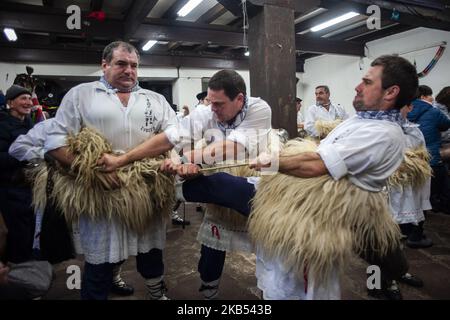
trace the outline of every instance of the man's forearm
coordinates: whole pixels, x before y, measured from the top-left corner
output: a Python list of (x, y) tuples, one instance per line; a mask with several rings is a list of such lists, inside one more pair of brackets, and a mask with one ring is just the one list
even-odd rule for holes
[(215, 142), (204, 148), (195, 150), (195, 149), (185, 154), (188, 160), (192, 163), (208, 163), (210, 164), (224, 161), (230, 159), (237, 160), (245, 157), (245, 148), (241, 144), (228, 140), (221, 141)]
[(168, 139), (165, 133), (159, 133), (148, 140), (141, 144), (124, 154), (120, 156), (120, 167), (130, 163), (150, 157), (155, 157), (160, 155), (172, 149), (173, 145)]
[(49, 151), (48, 154), (57, 161), (64, 166), (69, 167), (70, 167), (74, 159), (74, 155), (70, 152), (69, 151), (67, 147), (60, 147), (60, 148)]
[(281, 157), (279, 159), (279, 171), (285, 174), (303, 178), (308, 178), (320, 176), (329, 173), (323, 161), (320, 157), (318, 153), (312, 152), (308, 152), (293, 156)]

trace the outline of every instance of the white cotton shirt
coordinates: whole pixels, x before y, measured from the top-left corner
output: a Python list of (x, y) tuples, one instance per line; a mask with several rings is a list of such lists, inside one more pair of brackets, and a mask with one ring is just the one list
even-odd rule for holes
[[(218, 121), (216, 116), (209, 106), (202, 107), (198, 107), (187, 117), (183, 118), (180, 124), (180, 137), (183, 145), (190, 143), (191, 139), (198, 141), (204, 138), (207, 144), (218, 141), (229, 140), (240, 144), (246, 147), (251, 152), (255, 151), (262, 144), (267, 142), (268, 136), (271, 129), (271, 111), (270, 107), (263, 99), (250, 97), (248, 99), (248, 108), (247, 113), (243, 121), (233, 130), (226, 130), (225, 133), (220, 130)], [(258, 141), (260, 144), (258, 147)]]
[(126, 109), (112, 89), (107, 89), (99, 80), (74, 87), (65, 96), (58, 111), (51, 129), (51, 134), (46, 141), (45, 146), (46, 152), (66, 145), (66, 137), (69, 132), (78, 133), (82, 127), (88, 127), (96, 129), (111, 143), (115, 152), (125, 152), (153, 136), (157, 133), (164, 132), (171, 143), (175, 145), (178, 141), (178, 121), (175, 113), (163, 96), (150, 90), (140, 89), (130, 94), (130, 98)]
[(376, 192), (381, 191), (386, 184), (387, 179), (394, 173), (403, 160), (403, 155), (405, 147), (405, 141), (402, 129), (398, 124), (386, 120), (364, 119), (359, 119), (356, 115), (345, 121), (335, 128), (326, 138), (321, 141), (317, 151), (324, 162), (326, 167), (333, 179), (338, 180), (347, 176), (352, 183), (365, 190)]
[[(417, 224), (425, 219), (423, 211), (431, 209), (430, 196), (431, 178), (428, 178), (424, 185), (414, 188), (411, 186), (404, 186), (401, 188), (391, 187), (389, 191), (389, 199), (390, 207), (394, 220), (399, 224), (403, 224), (410, 223)], [(423, 135), (419, 128), (419, 125), (408, 123), (402, 127), (405, 133), (406, 144), (406, 148), (410, 149), (414, 149), (420, 146), (425, 146), (425, 140)]]
[(48, 130), (49, 130), (54, 119), (53, 118), (42, 121), (36, 124), (24, 135), (20, 135), (11, 145), (9, 149), (9, 154), (13, 157), (20, 161), (30, 161), (34, 159), (44, 159), (44, 145), (47, 135)]
[[(248, 151), (256, 156), (258, 151), (263, 151), (271, 129), (271, 108), (263, 99), (248, 97), (248, 109), (244, 120), (233, 130), (228, 130), (224, 133), (220, 130), (216, 116), (209, 106), (198, 106), (195, 111), (183, 120), (180, 125), (182, 129), (180, 134), (183, 141), (190, 141), (192, 136), (195, 142), (205, 138), (207, 144), (226, 139), (240, 144), (246, 147)], [(216, 218), (210, 212), (206, 212), (198, 233), (197, 239), (201, 244), (214, 249), (224, 251), (240, 251), (251, 252), (255, 249), (249, 239), (246, 227), (231, 229)], [(217, 230), (216, 233), (210, 231)], [(205, 137), (202, 135), (206, 133)]]
[[(131, 93), (127, 108), (125, 108), (113, 90), (108, 89), (99, 81), (78, 85), (70, 90), (64, 98), (49, 131), (45, 144), (45, 150), (52, 150), (66, 145), (66, 138), (69, 133), (77, 133), (85, 126), (95, 129), (111, 143), (114, 151), (119, 152), (125, 152), (160, 132), (164, 132), (168, 138), (170, 142), (174, 144), (178, 142), (178, 132), (177, 119), (175, 113), (162, 95), (143, 89)], [(82, 215), (78, 225), (79, 229), (76, 233), (77, 253), (84, 254), (86, 261), (92, 264), (115, 263), (125, 260), (131, 255), (147, 252), (154, 248), (163, 249), (165, 244), (166, 226), (162, 218), (151, 225), (146, 233), (140, 236), (130, 230), (123, 224), (115, 220), (111, 221), (104, 219), (92, 220)]]
[(299, 125), (303, 123), (305, 121), (303, 116), (301, 112), (299, 110), (297, 113), (297, 125)]
[(333, 121), (338, 119), (345, 120), (349, 117), (344, 108), (339, 105), (337, 105), (330, 103), (329, 110), (320, 105), (312, 105), (308, 107), (305, 113), (305, 121), (304, 125), (305, 129), (309, 135), (316, 137), (319, 136), (315, 127), (315, 122), (319, 120), (329, 121)]

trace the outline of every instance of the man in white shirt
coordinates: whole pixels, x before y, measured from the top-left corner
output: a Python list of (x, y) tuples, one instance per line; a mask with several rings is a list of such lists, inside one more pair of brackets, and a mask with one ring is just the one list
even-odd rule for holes
[[(20, 161), (25, 161), (32, 162), (44, 160), (44, 146), (54, 118), (51, 118), (38, 123), (29, 131), (25, 135), (21, 135), (13, 142), (8, 151), (10, 155)], [(113, 281), (111, 291), (116, 294), (126, 296), (130, 295), (134, 293), (134, 288), (126, 283), (121, 276), (121, 265), (119, 264), (113, 269)], [(35, 210), (36, 219), (35, 240), (34, 248), (40, 248), (41, 226), (44, 212), (40, 210)], [(64, 257), (68, 259), (72, 252), (66, 252), (62, 253), (59, 251)], [(47, 210), (56, 210), (53, 205)], [(60, 212), (52, 213), (53, 214), (60, 214)], [(57, 257), (62, 259), (61, 255)], [(79, 246), (78, 242), (75, 247)]]
[(304, 128), (308, 134), (314, 137), (319, 137), (318, 133), (315, 126), (318, 120), (329, 121), (333, 121), (338, 119), (342, 120), (346, 120), (348, 117), (348, 115), (342, 106), (331, 103), (330, 98), (330, 91), (327, 85), (320, 85), (315, 88), (316, 104), (308, 107), (305, 113), (305, 117)]
[[(178, 148), (202, 142), (206, 145), (193, 150), (186, 147), (183, 151), (183, 158), (185, 162), (199, 164), (209, 164), (220, 163), (227, 159), (245, 158), (244, 154), (256, 156), (259, 151), (263, 151), (271, 128), (271, 109), (263, 99), (250, 97), (246, 93), (246, 86), (244, 81), (238, 73), (232, 70), (221, 70), (212, 77), (208, 84), (208, 97), (212, 106), (208, 108), (197, 108), (187, 117), (182, 120), (180, 126), (180, 138), (181, 142)], [(202, 282), (200, 290), (207, 299), (217, 298), (219, 283), (225, 261), (226, 251), (233, 250), (242, 250), (251, 251), (252, 247), (247, 237), (246, 227), (242, 226), (238, 229), (231, 228), (226, 221), (221, 220), (212, 213), (207, 213), (200, 228), (198, 239), (202, 244), (201, 255), (198, 268)], [(148, 141), (125, 154), (121, 158), (139, 159), (146, 156)], [(110, 162), (111, 170), (116, 167), (118, 163)], [(168, 160), (167, 167), (176, 165)], [(119, 164), (127, 163), (127, 159), (123, 161), (119, 160)]]
[(207, 95), (207, 91), (204, 91), (197, 94), (196, 97), (198, 101), (198, 105), (197, 106), (201, 105), (205, 106), (209, 106), (210, 105), (210, 101)]
[[(46, 151), (63, 165), (70, 166), (74, 158), (66, 146), (66, 139), (69, 134), (76, 134), (84, 127), (92, 128), (99, 132), (112, 146), (114, 152), (125, 152), (145, 140), (149, 141), (148, 152), (149, 157), (159, 156), (172, 148), (178, 140), (177, 120), (175, 113), (163, 96), (154, 92), (140, 88), (137, 79), (139, 56), (137, 49), (128, 43), (117, 41), (105, 47), (102, 58), (103, 75), (100, 80), (76, 86), (67, 93), (60, 106), (45, 143)], [(146, 233), (139, 235), (115, 218), (100, 218), (94, 221), (90, 217), (82, 216), (79, 222), (81, 248), (85, 257), (85, 265), (82, 282), (81, 299), (106, 299), (111, 288), (114, 267), (132, 255), (136, 256), (137, 271), (145, 278), (149, 299), (167, 299), (165, 286), (163, 278), (164, 268), (162, 253), (165, 244), (166, 226), (162, 217), (156, 218)], [(120, 182), (115, 171), (104, 173), (110, 184), (118, 187)], [(113, 155), (104, 155), (98, 165), (105, 163)]]
[(297, 121), (297, 128), (299, 129), (303, 129), (304, 127), (304, 118), (300, 110), (302, 106), (302, 99), (301, 99), (297, 97), (296, 99), (296, 103)]
[[(418, 81), (415, 67), (405, 59), (397, 56), (381, 56), (373, 61), (362, 81), (355, 89), (356, 93), (353, 104), (357, 112), (355, 116), (339, 125), (326, 139), (322, 140), (316, 152), (311, 152), (279, 158), (279, 172), (292, 176), (303, 178), (311, 178), (329, 174), (335, 181), (346, 177), (357, 187), (369, 192), (381, 192), (389, 177), (398, 167), (403, 159), (405, 140), (401, 126), (402, 120), (399, 109), (413, 100), (417, 89)], [(191, 201), (215, 203), (232, 208), (244, 215), (250, 215), (251, 208), (249, 204), (255, 193), (254, 180), (230, 176), (224, 173), (208, 176), (201, 176), (196, 179), (186, 180), (179, 191), (186, 201)], [(264, 289), (264, 298), (272, 299), (340, 299), (339, 281), (336, 277), (327, 285), (314, 289), (314, 280), (306, 282), (291, 270), (287, 270), (278, 258), (268, 260), (257, 259), (259, 271), (258, 285)], [(388, 254), (381, 257), (367, 248), (365, 258), (372, 264), (378, 265), (386, 274), (381, 276), (391, 279), (397, 279), (406, 273), (407, 264), (398, 247)], [(187, 165), (168, 168), (187, 178), (197, 175), (199, 171), (196, 166)], [(264, 160), (260, 158), (251, 166), (261, 168), (276, 160), (266, 156)]]

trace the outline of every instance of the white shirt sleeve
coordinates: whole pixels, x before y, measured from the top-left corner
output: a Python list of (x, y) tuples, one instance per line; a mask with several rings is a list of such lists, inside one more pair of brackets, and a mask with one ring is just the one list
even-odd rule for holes
[(349, 118), (349, 116), (347, 112), (346, 113), (345, 108), (339, 105), (337, 106), (339, 113), (339, 117), (343, 120), (345, 120)]
[(307, 133), (312, 136), (318, 136), (318, 134), (315, 128), (316, 116), (315, 112), (316, 110), (316, 105), (312, 105), (307, 108), (307, 109), (305, 113), (305, 117), (304, 128)]
[(373, 170), (373, 174), (384, 175), (387, 169), (396, 167), (394, 163), (401, 162), (401, 155), (403, 148), (398, 148), (404, 144), (397, 144), (398, 139), (402, 139), (402, 137), (393, 137), (389, 134), (379, 135), (374, 134), (374, 129), (362, 127), (352, 134), (330, 143), (322, 143), (318, 148), (318, 152), (325, 164), (331, 176), (336, 180), (338, 180), (348, 174), (353, 176)]
[(24, 135), (20, 135), (11, 145), (9, 149), (9, 154), (13, 157), (20, 161), (30, 161), (34, 159), (44, 159), (44, 145), (46, 137), (46, 131), (49, 127), (51, 123), (52, 119), (37, 123), (28, 133)]
[(299, 112), (301, 111), (297, 112), (297, 125), (299, 125), (303, 123), (304, 122), (304, 118), (301, 112)]
[(176, 145), (180, 140), (179, 131), (179, 121), (174, 110), (170, 106), (166, 99), (161, 96), (160, 103), (163, 110), (163, 117), (161, 120), (161, 129), (165, 134), (172, 145)]
[(204, 131), (208, 128), (208, 123), (212, 116), (212, 111), (208, 108), (204, 108), (200, 106), (187, 116), (181, 119), (179, 123), (179, 142), (175, 149), (180, 150), (186, 146), (190, 146), (192, 142), (196, 142), (202, 139)]
[(57, 149), (66, 145), (66, 141), (67, 135), (71, 133), (76, 134), (80, 131), (82, 124), (81, 116), (78, 107), (79, 97), (77, 87), (69, 91), (64, 97), (54, 119), (49, 128), (47, 134), (47, 138), (45, 142), (44, 150), (45, 152)]

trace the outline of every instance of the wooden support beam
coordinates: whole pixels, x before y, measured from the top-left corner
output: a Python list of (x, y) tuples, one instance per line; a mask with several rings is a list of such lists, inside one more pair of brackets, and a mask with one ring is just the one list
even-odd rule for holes
[(177, 12), (190, 0), (178, 0), (174, 2), (171, 7), (167, 9), (167, 10), (162, 17), (164, 19), (166, 19), (173, 20), (177, 18)]
[[(283, 0), (280, 3), (280, 0), (247, 0), (247, 6), (248, 12), (250, 17), (254, 16), (264, 5), (274, 5), (287, 6), (291, 7), (290, 0), (285, 1)], [(308, 11), (319, 6), (320, 4), (320, 0), (294, 0), (293, 6), (296, 13), (303, 13)], [(216, 0), (236, 16), (242, 16), (241, 1), (235, 0)]]
[(298, 35), (295, 37), (296, 41), (296, 49), (300, 51), (313, 53), (330, 54), (335, 54), (357, 56), (361, 57), (365, 56), (364, 47), (364, 43), (347, 41), (340, 41), (325, 39), (317, 39), (305, 36)]
[(264, 5), (259, 13), (250, 19), (249, 24), (250, 77), (251, 89), (251, 95), (262, 97), (272, 108), (272, 128), (282, 128), (286, 129), (291, 137), (297, 136), (295, 100), (296, 94), (296, 78), (295, 73), (297, 68), (295, 44), (294, 15), (294, 1), (281, 0), (274, 3)]
[(126, 15), (125, 19), (124, 30), (124, 39), (129, 40), (135, 34), (139, 27), (153, 8), (156, 4), (158, 0), (134, 0)]
[[(124, 24), (121, 20), (107, 19), (102, 22), (94, 20), (90, 22), (90, 26), (82, 25), (80, 30), (69, 30), (66, 26), (67, 15), (45, 13), (19, 12), (4, 10), (0, 12), (0, 26), (14, 28), (18, 31), (44, 32), (59, 35), (70, 35), (80, 37), (84, 39), (89, 38), (94, 40), (99, 39), (112, 41), (119, 39), (123, 39), (124, 31)], [(210, 25), (185, 22), (181, 23), (176, 23), (172, 25), (158, 21), (146, 19), (144, 23), (139, 26), (132, 38), (138, 40), (146, 40), (150, 39), (166, 41), (179, 41), (203, 44), (209, 43), (224, 46), (243, 46), (243, 33), (226, 26), (222, 27)], [(307, 52), (344, 54), (361, 56), (363, 51), (363, 45), (341, 41), (335, 41), (331, 43), (326, 39), (304, 39), (297, 37), (296, 49)]]
[(316, 16), (296, 24), (295, 27), (295, 32), (298, 33), (309, 29), (313, 27), (329, 20), (335, 18), (351, 11), (349, 3), (343, 2), (328, 8), (329, 10)]
[[(23, 62), (46, 63), (83, 64), (94, 64), (100, 66), (102, 51), (100, 50), (95, 51), (87, 50), (60, 50), (49, 47), (46, 49), (38, 49), (20, 48), (4, 46), (0, 46), (0, 61), (7, 62)], [(168, 67), (181, 67), (200, 68), (223, 69), (248, 69), (248, 61), (244, 59), (240, 60), (234, 60), (206, 57), (176, 56), (149, 54), (141, 54), (140, 66)]]
[[(431, 16), (423, 16), (412, 14), (405, 12), (400, 12), (397, 19), (395, 14), (393, 16), (393, 10), (386, 9), (381, 6), (381, 20), (386, 21), (396, 22), (401, 24), (410, 26), (415, 27), (423, 27), (447, 31), (450, 31), (450, 22), (435, 18)], [(361, 2), (349, 0), (344, 0), (350, 7), (352, 11), (365, 15), (367, 14), (367, 9), (369, 5)], [(342, 2), (344, 2), (340, 0), (321, 0), (320, 6), (324, 8), (332, 8)], [(434, 11), (437, 13), (440, 11)], [(382, 4), (380, 1), (380, 5)]]
[(223, 7), (220, 3), (218, 3), (204, 14), (197, 19), (196, 23), (204, 23), (208, 24), (212, 22), (227, 12), (227, 9)]

